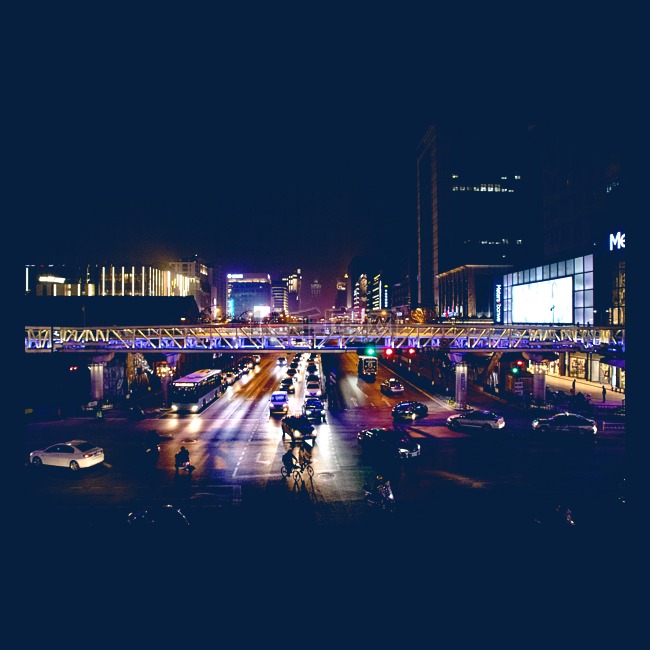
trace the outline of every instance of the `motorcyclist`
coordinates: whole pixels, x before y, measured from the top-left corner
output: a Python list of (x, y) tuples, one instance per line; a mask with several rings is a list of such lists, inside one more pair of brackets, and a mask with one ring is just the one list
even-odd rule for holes
[(382, 475), (377, 475), (375, 479), (374, 490), (374, 498), (378, 501), (385, 499), (387, 495), (387, 489), (390, 485), (389, 481), (384, 479)]
[(299, 469), (299, 466), (291, 448), (286, 451), (282, 457), (282, 461), (287, 471), (287, 474), (289, 474), (295, 469)]
[(189, 451), (182, 445), (179, 451), (175, 457), (175, 463), (176, 473), (178, 473), (179, 468), (190, 462)]

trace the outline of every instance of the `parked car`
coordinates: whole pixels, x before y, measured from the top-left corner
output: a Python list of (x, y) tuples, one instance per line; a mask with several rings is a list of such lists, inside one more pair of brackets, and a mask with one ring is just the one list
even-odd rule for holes
[(594, 440), (597, 433), (597, 426), (594, 420), (575, 413), (566, 412), (562, 412), (548, 418), (537, 418), (532, 421), (532, 429), (543, 434), (553, 434)]
[(295, 385), (294, 381), (292, 377), (286, 377), (281, 380), (279, 390), (287, 391), (289, 393), (295, 393)]
[(505, 427), (505, 421), (504, 417), (487, 410), (476, 410), (469, 410), (453, 414), (447, 418), (446, 423), (449, 428), (458, 430), (463, 429), (477, 429), (489, 432), (489, 431), (500, 430)]
[(424, 404), (420, 402), (411, 400), (405, 400), (397, 403), (392, 410), (392, 416), (394, 420), (400, 421), (411, 422), (417, 419), (425, 418), (428, 414), (428, 407)]
[(324, 421), (326, 417), (324, 404), (323, 404), (322, 400), (316, 397), (306, 397), (302, 406), (302, 413), (311, 421), (315, 421), (319, 422)]
[(104, 449), (84, 440), (70, 440), (72, 441), (58, 443), (39, 450), (32, 451), (29, 456), (30, 465), (36, 466), (47, 465), (65, 467), (73, 471), (93, 466), (104, 462)]
[(400, 381), (395, 378), (390, 378), (381, 382), (380, 387), (381, 392), (388, 394), (396, 394), (403, 393), (405, 389), (403, 385)]
[(402, 459), (407, 459), (420, 456), (421, 450), (420, 444), (414, 441), (406, 434), (402, 431), (386, 428), (370, 428), (358, 432), (357, 436), (357, 440), (362, 449), (368, 451)]

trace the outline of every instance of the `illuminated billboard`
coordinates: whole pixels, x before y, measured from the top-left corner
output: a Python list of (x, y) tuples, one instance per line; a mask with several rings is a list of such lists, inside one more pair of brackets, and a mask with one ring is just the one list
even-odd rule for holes
[(259, 306), (258, 304), (253, 307), (253, 316), (255, 320), (261, 320), (266, 317), (270, 314), (271, 310), (270, 306), (266, 305)]
[(518, 324), (532, 323), (539, 324), (573, 324), (573, 278), (570, 276), (537, 282), (512, 286), (512, 324)]

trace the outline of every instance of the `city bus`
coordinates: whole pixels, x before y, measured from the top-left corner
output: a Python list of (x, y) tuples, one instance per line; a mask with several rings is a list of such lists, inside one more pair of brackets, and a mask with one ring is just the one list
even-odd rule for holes
[(171, 385), (171, 408), (172, 412), (188, 411), (192, 413), (198, 412), (221, 395), (225, 389), (220, 369), (201, 369), (173, 381)]

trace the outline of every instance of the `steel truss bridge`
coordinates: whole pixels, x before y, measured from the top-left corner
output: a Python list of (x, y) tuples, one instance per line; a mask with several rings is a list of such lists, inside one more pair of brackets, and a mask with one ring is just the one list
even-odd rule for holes
[(402, 348), (438, 349), (461, 352), (526, 351), (530, 352), (561, 351), (625, 352), (625, 330), (619, 327), (575, 326), (508, 326), (493, 324), (408, 324), (378, 323), (370, 324), (326, 323), (302, 324), (260, 324), (242, 325), (218, 324), (79, 327), (57, 326), (25, 326), (25, 349), (26, 353), (85, 352), (98, 354), (112, 352), (140, 352), (187, 353), (309, 349), (337, 353), (360, 349), (372, 343), (378, 351), (388, 347)]

